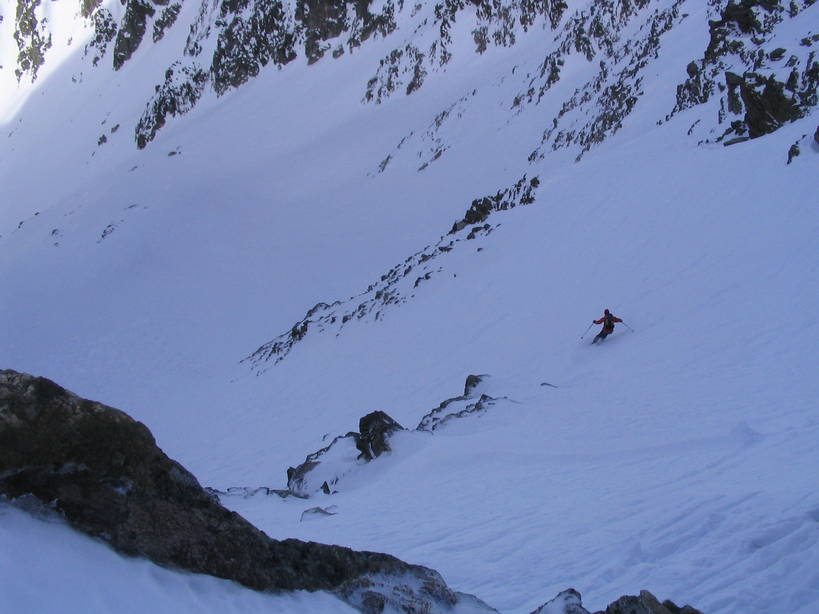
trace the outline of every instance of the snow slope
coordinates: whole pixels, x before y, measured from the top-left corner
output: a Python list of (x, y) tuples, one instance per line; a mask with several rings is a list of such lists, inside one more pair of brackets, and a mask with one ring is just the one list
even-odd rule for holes
[(336, 599), (327, 595), (298, 592), (288, 595), (274, 596), (247, 590), (231, 582), (203, 575), (181, 573), (165, 569), (143, 560), (126, 558), (112, 551), (106, 546), (67, 528), (57, 519), (47, 516), (32, 516), (22, 510), (7, 504), (0, 504), (0, 534), (3, 546), (0, 568), (4, 576), (2, 612), (36, 612), (45, 614), (53, 612), (121, 612), (131, 614), (150, 612), (173, 614), (214, 612), (223, 613), (277, 613), (298, 612), (335, 613), (356, 611)]
[[(809, 614), (819, 609), (819, 470), (816, 360), (819, 229), (816, 168), (815, 114), (764, 137), (729, 147), (696, 144), (685, 132), (712, 109), (696, 106), (657, 126), (675, 104), (675, 86), (704, 45), (705, 7), (686, 1), (687, 17), (668, 33), (642, 87), (646, 92), (620, 131), (575, 163), (576, 151), (560, 150), (529, 164), (550, 118), (590, 70), (579, 58), (544, 102), (511, 114), (511, 102), (540, 61), (552, 35), (534, 29), (514, 48), (491, 48), (482, 57), (457, 53), (450, 68), (409, 97), (394, 97), (380, 105), (360, 104), (369, 69), (393, 44), (380, 39), (332, 62), (272, 68), (241, 89), (203, 100), (191, 113), (170, 123), (146, 150), (136, 151), (127, 119), (139, 114), (145, 101), (125, 95), (161, 81), (163, 46), (183, 43), (183, 28), (137, 54), (127, 72), (85, 71), (82, 89), (69, 81), (85, 65), (74, 55), (34, 86), (26, 102), (4, 125), (0, 235), (0, 364), (51, 378), (80, 394), (119, 407), (149, 425), (163, 449), (211, 486), (285, 487), (285, 471), (378, 408), (410, 428), (442, 400), (459, 394), (468, 373), (489, 374), (489, 395), (506, 398), (484, 414), (455, 421), (434, 436), (399, 434), (392, 453), (360, 468), (331, 495), (306, 500), (228, 496), (223, 501), (275, 538), (294, 537), (384, 552), (439, 570), (453, 589), (474, 594), (506, 614), (525, 614), (570, 585), (580, 590), (590, 611), (642, 588), (709, 613)], [(136, 610), (349, 611), (327, 595), (260, 596), (213, 579), (191, 577), (122, 558), (64, 528), (2, 507), (1, 587), (11, 611), (52, 609), (63, 603), (75, 611), (112, 611), (124, 601)], [(468, 241), (464, 230), (407, 303), (384, 310), (382, 318), (353, 320), (338, 334), (309, 334), (284, 360), (257, 376), (241, 359), (300, 320), (312, 304), (355, 296), (403, 259), (438, 241), (475, 199), (511, 185), (525, 173), (540, 180), (535, 203), (490, 215), (491, 234)], [(598, 348), (579, 336), (606, 306), (628, 323)], [(436, 137), (449, 149), (420, 173)], [(335, 515), (302, 520), (303, 510), (334, 505)], [(781, 36), (795, 37), (807, 27), (815, 6)], [(456, 103), (457, 114), (429, 133), (438, 113)], [(803, 154), (786, 166), (788, 147), (799, 140)], [(53, 587), (48, 593), (30, 591), (32, 576)], [(376, 172), (385, 155), (398, 151), (383, 173)]]

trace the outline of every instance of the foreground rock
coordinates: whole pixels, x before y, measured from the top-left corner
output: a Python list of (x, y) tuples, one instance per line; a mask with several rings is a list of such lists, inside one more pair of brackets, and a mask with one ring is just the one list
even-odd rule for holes
[[(109, 543), (114, 549), (129, 555), (145, 557), (159, 564), (230, 579), (257, 590), (329, 590), (363, 612), (380, 612), (391, 607), (406, 612), (448, 612), (463, 597), (449, 589), (436, 571), (407, 564), (387, 554), (364, 552), (289, 539), (274, 541), (235, 513), (228, 511), (200, 486), (195, 477), (159, 449), (147, 427), (120, 411), (76, 396), (49, 380), (7, 370), (0, 372), (0, 494), (12, 499), (30, 494), (60, 512), (73, 527)], [(470, 611), (491, 613), (492, 609), (483, 605)]]

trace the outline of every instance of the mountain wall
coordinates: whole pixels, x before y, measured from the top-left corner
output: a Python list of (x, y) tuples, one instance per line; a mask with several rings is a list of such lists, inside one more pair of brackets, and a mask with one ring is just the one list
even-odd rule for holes
[[(180, 22), (182, 3), (168, 0), (128, 0), (120, 11), (101, 1), (82, 0), (75, 16), (87, 39), (83, 52), (90, 63), (122, 71), (137, 51), (159, 43), (171, 27), (188, 31), (183, 48), (171, 52), (163, 82), (145, 95), (145, 110), (132, 125), (136, 147), (145, 148), (168, 121), (191, 110), (207, 90), (219, 96), (243, 86), (269, 65), (280, 68), (296, 60), (310, 64), (351, 53), (375, 39), (388, 39), (393, 48), (378, 61), (361, 92), (362, 104), (379, 104), (397, 95), (409, 95), (451, 69), (455, 53), (485, 54), (491, 47), (513, 47), (523, 38), (534, 36), (543, 39), (545, 50), (539, 70), (516, 76), (521, 88), (508, 107), (510, 115), (539, 102), (562, 77), (566, 64), (576, 57), (588, 63), (588, 76), (544, 126), (541, 143), (532, 153), (529, 160), (542, 159), (548, 150), (571, 147), (579, 157), (617, 131), (644, 94), (643, 82), (667, 33), (690, 16), (691, 3), (684, 0), (597, 0), (569, 5), (563, 0), (448, 0), (431, 4), (391, 0), (376, 3), (359, 0), (202, 0), (189, 23)], [(656, 120), (664, 121), (689, 107), (706, 104), (714, 109), (712, 120), (690, 128), (704, 140), (729, 141), (759, 137), (804, 116), (816, 107), (819, 70), (816, 51), (819, 35), (802, 13), (815, 11), (814, 0), (709, 0), (707, 7), (707, 45), (678, 77), (677, 104)], [(15, 70), (18, 80), (35, 80), (52, 47), (52, 31), (39, 0), (20, 0), (16, 6), (14, 36), (18, 50)], [(472, 41), (454, 40), (468, 35)]]

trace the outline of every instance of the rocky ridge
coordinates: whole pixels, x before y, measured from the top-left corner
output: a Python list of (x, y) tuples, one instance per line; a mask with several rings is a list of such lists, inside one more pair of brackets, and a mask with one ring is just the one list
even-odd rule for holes
[[(358, 432), (351, 432), (335, 437), (330, 444), (307, 456), (300, 465), (287, 468), (287, 491), (271, 491), (280, 496), (294, 495), (303, 499), (318, 493), (332, 494), (341, 480), (359, 467), (370, 462), (392, 450), (390, 441), (396, 433), (413, 434), (432, 434), (454, 420), (482, 414), (504, 398), (495, 398), (480, 391), (485, 387), (488, 375), (469, 375), (466, 380), (463, 394), (446, 400), (423, 416), (418, 425), (412, 430), (404, 428), (386, 413), (382, 411), (371, 412), (360, 419)], [(247, 497), (250, 493), (257, 494), (258, 490), (244, 489), (240, 494)]]
[(436, 3), (429, 13), (420, 14), (422, 4), (416, 4), (412, 12), (413, 17), (418, 16), (410, 36), (404, 44), (394, 49), (381, 60), (374, 76), (368, 81), (364, 97), (365, 101), (379, 104), (397, 93), (411, 94), (422, 86), (428, 74), (445, 70), (453, 57), (451, 31), (458, 20), (462, 19), (474, 24), (472, 31), (475, 52), (484, 53), (490, 45), (506, 47), (515, 45), (520, 31), (524, 33), (537, 28), (556, 28), (567, 8), (565, 0), (513, 0), (505, 2), (481, 0), (447, 0)]
[(361, 293), (350, 297), (346, 301), (336, 300), (331, 303), (321, 302), (309, 309), (303, 318), (292, 326), (289, 330), (261, 346), (243, 360), (258, 374), (281, 361), (310, 333), (334, 332), (338, 336), (349, 322), (364, 320), (379, 321), (385, 316), (386, 308), (403, 304), (414, 298), (417, 288), (444, 270), (441, 259), (454, 250), (464, 248), (477, 238), (486, 237), (501, 224), (491, 225), (487, 221), (491, 214), (535, 203), (535, 193), (540, 184), (538, 177), (529, 179), (525, 175), (514, 184), (492, 195), (473, 200), (463, 218), (454, 222), (452, 228), (434, 244), (427, 246), (393, 267)]
[[(593, 614), (703, 614), (700, 611), (688, 605), (681, 607), (677, 606), (673, 601), (667, 600), (661, 603), (653, 594), (648, 591), (642, 590), (638, 596), (624, 596), (608, 605), (604, 611), (598, 611)], [(568, 589), (558, 594), (555, 598), (536, 609), (529, 614), (592, 614), (583, 607), (580, 593), (573, 589)]]
[[(686, 0), (593, 0), (571, 11), (564, 0), (445, 0), (430, 4), (390, 0), (375, 5), (361, 0), (203, 0), (192, 23), (179, 22), (182, 3), (165, 0), (126, 0), (119, 19), (99, 0), (80, 0), (78, 16), (93, 33), (83, 53), (95, 67), (109, 55), (112, 68), (122, 70), (139, 47), (160, 41), (171, 28), (188, 27), (185, 45), (176, 54), (154, 92), (147, 93), (146, 109), (133, 127), (137, 147), (144, 148), (170, 118), (189, 112), (209, 87), (219, 96), (255, 78), (266, 65), (283, 66), (301, 57), (309, 64), (353, 52), (372, 38), (396, 38), (402, 41), (383, 57), (363, 89), (362, 102), (378, 104), (395, 95), (409, 95), (421, 88), (428, 79), (451, 68), (456, 46), (453, 35), (456, 24), (470, 31), (472, 52), (483, 55), (490, 47), (511, 47), (529, 35), (544, 37), (545, 56), (536, 70), (511, 76), (522, 83), (518, 94), (509, 102), (512, 115), (541, 102), (560, 79), (570, 55), (585, 60), (587, 79), (568, 96), (548, 123), (529, 161), (542, 159), (549, 150), (574, 149), (577, 159), (617, 131), (643, 95), (643, 79), (658, 54), (664, 35), (688, 17)], [(815, 0), (709, 0), (709, 42), (701, 58), (692, 58), (677, 90), (677, 101), (667, 118), (698, 104), (714, 104), (717, 124), (695, 127), (705, 139), (727, 140), (763, 136), (786, 122), (799, 119), (815, 106), (819, 71), (814, 50), (819, 34), (802, 15), (815, 7)], [(17, 4), (14, 35), (18, 48), (16, 76), (35, 80), (52, 44), (49, 28), (39, 0), (20, 0)], [(804, 35), (789, 48), (773, 45), (782, 24), (792, 19), (804, 25)], [(423, 137), (429, 146), (419, 171), (438, 159), (448, 146), (436, 140), (434, 125)], [(441, 112), (444, 117), (464, 103), (461, 99)], [(382, 172), (392, 155), (387, 156), (378, 169)]]
[(16, 7), (15, 18), (15, 30), (13, 35), (18, 47), (17, 66), (14, 71), (19, 82), (25, 74), (31, 77), (32, 82), (36, 80), (38, 72), (45, 61), (47, 52), (52, 46), (52, 37), (47, 28), (48, 22), (40, 10), (41, 0), (19, 0)]
[(618, 131), (643, 94), (642, 84), (644, 72), (658, 55), (662, 37), (686, 16), (680, 9), (685, 0), (677, 0), (665, 8), (655, 7), (658, 3), (647, 0), (623, 3), (612, 0), (596, 0), (588, 11), (581, 11), (568, 20), (559, 37), (557, 48), (546, 56), (537, 73), (531, 76), (527, 90), (519, 94), (511, 104), (515, 110), (528, 103), (539, 103), (560, 77), (561, 71), (569, 55), (580, 52), (589, 63), (596, 62), (600, 68), (563, 103), (559, 111), (544, 132), (540, 144), (529, 157), (530, 162), (543, 159), (547, 151), (568, 148), (576, 148), (578, 161), (593, 147)]
[[(776, 131), (783, 124), (802, 118), (819, 102), (819, 60), (816, 55), (819, 39), (816, 23), (802, 18), (807, 10), (815, 4), (815, 0), (793, 0), (787, 3), (770, 0), (742, 0), (738, 2), (709, 2), (709, 41), (702, 57), (689, 63), (687, 69), (688, 78), (677, 87), (677, 102), (667, 119), (686, 109), (701, 105), (710, 105), (717, 124), (692, 126), (688, 133), (700, 135), (701, 142), (715, 141), (730, 145)], [(794, 20), (806, 28), (797, 46), (788, 49), (775, 45), (777, 26), (788, 20)]]

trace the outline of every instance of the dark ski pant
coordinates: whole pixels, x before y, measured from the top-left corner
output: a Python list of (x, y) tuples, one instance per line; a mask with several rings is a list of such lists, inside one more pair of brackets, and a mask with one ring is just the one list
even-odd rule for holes
[(596, 343), (603, 340), (610, 334), (613, 332), (613, 328), (611, 329), (606, 329), (604, 328), (597, 336), (593, 339), (592, 344)]

